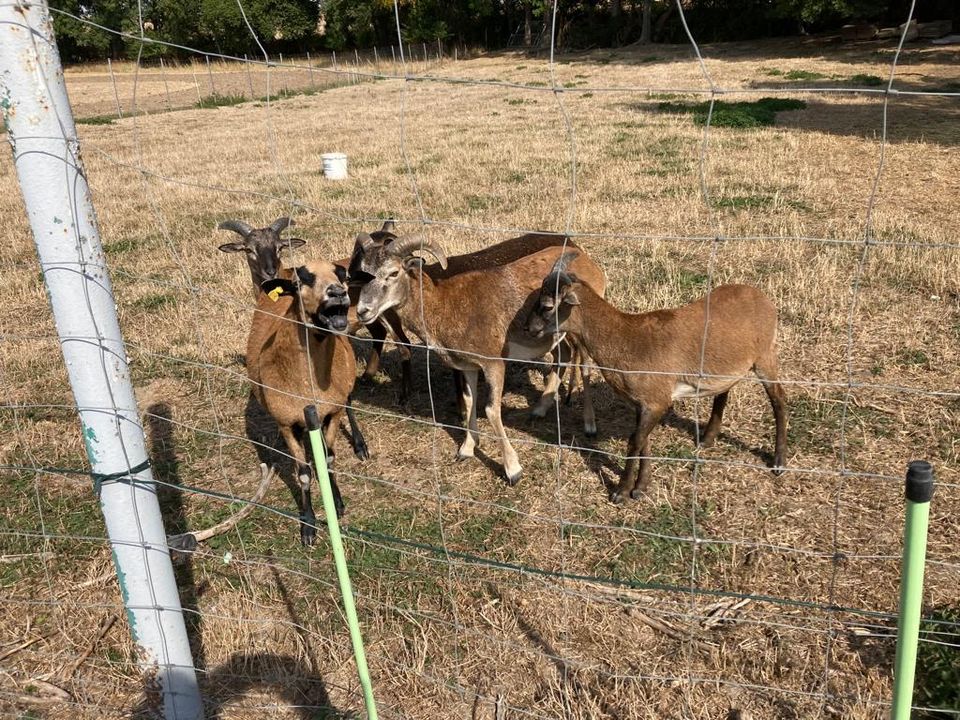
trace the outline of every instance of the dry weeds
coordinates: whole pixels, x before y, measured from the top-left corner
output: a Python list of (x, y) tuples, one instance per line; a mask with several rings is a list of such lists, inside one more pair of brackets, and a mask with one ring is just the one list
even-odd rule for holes
[[(156, 70), (141, 72), (137, 103), (151, 114), (80, 130), (136, 385), (159, 462), (161, 480), (247, 497), (257, 488), (258, 457), (245, 435), (247, 388), (239, 362), (251, 313), (246, 264), (216, 252), (219, 219), (241, 216), (258, 225), (290, 212), (310, 245), (295, 259), (344, 256), (355, 233), (388, 214), (417, 224), (421, 209), (434, 222), (425, 230), (452, 252), (473, 250), (526, 228), (563, 229), (571, 201), (570, 145), (576, 145), (577, 189), (570, 226), (609, 274), (608, 298), (635, 311), (689, 301), (711, 281), (759, 284), (782, 308), (781, 354), (791, 407), (789, 465), (799, 470), (774, 479), (763, 467), (774, 436), (769, 406), (756, 384), (745, 384), (731, 395), (724, 433), (696, 470), (690, 428), (682, 420), (655, 432), (655, 479), (649, 497), (621, 509), (607, 503), (603, 484), (616, 476), (633, 412), (605, 387), (597, 387), (600, 454), (556, 449), (556, 438), (584, 446), (577, 407), (559, 409), (560, 424), (526, 419), (539, 372), (514, 369), (503, 416), (527, 471), (518, 488), (504, 487), (495, 442), (482, 442), (494, 462), (452, 463), (459, 431), (433, 428), (422, 353), (414, 364), (420, 389), (408, 411), (396, 407), (394, 354), (375, 386), (357, 388), (358, 411), (374, 459), (361, 464), (340, 445), (350, 554), (375, 687), (386, 718), (545, 717), (583, 718), (723, 718), (733, 708), (752, 718), (879, 718), (889, 697), (893, 647), (888, 620), (828, 606), (891, 614), (896, 609), (901, 526), (900, 477), (908, 460), (923, 457), (935, 462), (941, 483), (932, 511), (927, 596), (930, 610), (960, 602), (960, 499), (957, 488), (960, 363), (960, 180), (957, 98), (892, 97), (883, 172), (873, 207), (874, 239), (907, 244), (863, 247), (867, 209), (880, 158), (881, 96), (800, 94), (810, 107), (781, 115), (775, 128), (701, 131), (689, 116), (659, 112), (661, 100), (694, 101), (705, 81), (688, 48), (656, 48), (641, 52), (600, 51), (561, 58), (556, 72), (573, 137), (551, 91), (419, 81), (367, 82), (276, 102), (167, 113), (164, 83)], [(213, 717), (325, 717), (318, 705), (356, 713), (362, 706), (326, 547), (302, 550), (294, 520), (258, 510), (230, 535), (215, 539), (179, 571), (205, 687)], [(125, 621), (117, 622), (77, 671), (63, 678), (120, 599), (114, 582), (96, 580), (110, 565), (97, 508), (85, 477), (24, 471), (6, 473), (0, 553), (38, 553), (27, 561), (0, 565), (4, 602), (0, 651), (44, 635), (2, 661), (0, 708), (11, 711), (43, 681), (64, 688), (76, 705), (36, 700), (46, 718), (128, 717), (144, 710)], [(85, 462), (56, 338), (8, 153), (2, 155), (0, 209), (6, 231), (0, 254), (8, 301), (0, 307), (0, 368), (6, 392), (0, 447), (3, 464), (83, 468)], [(724, 89), (842, 84), (858, 73), (887, 77), (892, 51), (778, 43), (705, 47), (707, 70)], [(544, 60), (507, 54), (442, 65), (441, 76), (548, 84)], [(957, 51), (911, 49), (897, 75), (904, 89), (942, 89), (951, 79)], [(209, 526), (230, 513), (222, 501), (167, 491), (170, 533)], [(67, 73), (77, 116), (110, 114), (113, 86), (93, 69)], [(611, 577), (646, 588), (639, 591), (479, 566), (475, 557), (562, 573)], [(713, 591), (764, 596), (709, 629), (700, 623), (720, 598)], [(457, 425), (448, 373), (433, 364), (433, 406), (441, 423)], [(318, 155), (333, 150), (349, 154), (351, 179), (325, 182)], [(188, 67), (170, 71), (167, 85), (190, 105), (197, 88)], [(246, 84), (245, 71), (217, 67), (216, 90)], [(378, 540), (383, 534), (466, 554), (450, 556)], [(271, 506), (292, 511), (291, 493), (279, 482), (266, 497)], [(823, 74), (817, 83), (782, 80), (791, 69)], [(121, 67), (121, 101), (129, 108), (129, 68)], [(676, 408), (681, 419), (707, 411), (690, 403)], [(699, 166), (702, 149), (709, 205), (701, 194)], [(680, 640), (641, 618), (678, 628)]]

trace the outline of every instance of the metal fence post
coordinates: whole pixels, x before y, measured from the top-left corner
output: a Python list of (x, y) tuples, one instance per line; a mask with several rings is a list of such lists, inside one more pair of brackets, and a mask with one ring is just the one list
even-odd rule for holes
[(49, 11), (45, 0), (0, 3), (0, 98), (19, 181), (36, 246), (81, 424), (89, 461), (105, 520), (130, 629), (139, 649), (139, 662), (147, 684), (161, 691), (166, 719), (196, 720), (202, 717), (202, 705), (173, 570), (116, 312), (114, 300), (68, 99)]
[(913, 696), (922, 603), (930, 502), (934, 492), (934, 474), (931, 465), (925, 461), (912, 461), (908, 467), (905, 489), (906, 507), (906, 519), (904, 531), (904, 547), (901, 574), (901, 589), (896, 654), (895, 658), (892, 720), (909, 720)]

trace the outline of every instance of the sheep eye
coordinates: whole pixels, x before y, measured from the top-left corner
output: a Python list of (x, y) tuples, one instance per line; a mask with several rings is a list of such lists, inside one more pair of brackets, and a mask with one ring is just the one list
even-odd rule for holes
[(388, 275), (388, 279), (393, 279), (399, 276), (399, 270), (394, 270)]

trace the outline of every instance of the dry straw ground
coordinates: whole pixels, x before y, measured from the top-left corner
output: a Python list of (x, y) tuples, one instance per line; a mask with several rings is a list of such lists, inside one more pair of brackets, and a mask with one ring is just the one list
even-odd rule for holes
[[(360, 83), (267, 103), (163, 112), (171, 88), (182, 106), (196, 102), (191, 68), (141, 73), (137, 100), (150, 114), (79, 128), (158, 478), (246, 498), (256, 487), (258, 455), (245, 433), (248, 391), (241, 362), (252, 307), (245, 264), (216, 252), (218, 220), (236, 216), (259, 224), (292, 212), (308, 257), (342, 257), (356, 232), (391, 214), (417, 228), (421, 213), (435, 221), (425, 231), (452, 252), (473, 250), (515, 233), (491, 228), (564, 229), (567, 220), (609, 275), (608, 296), (621, 308), (644, 310), (690, 301), (710, 283), (747, 282), (761, 286), (781, 309), (781, 358), (790, 400), (789, 473), (776, 479), (764, 468), (773, 440), (772, 414), (759, 385), (746, 382), (732, 394), (724, 432), (715, 448), (698, 452), (690, 434), (695, 403), (679, 404), (676, 419), (654, 435), (655, 479), (648, 497), (622, 508), (608, 504), (604, 487), (618, 472), (633, 411), (601, 384), (596, 388), (600, 435), (594, 443), (581, 436), (577, 403), (542, 422), (527, 420), (540, 372), (519, 366), (511, 374), (504, 418), (527, 472), (519, 486), (509, 489), (498, 475), (499, 453), (489, 437), (475, 463), (452, 463), (459, 432), (431, 423), (457, 424), (447, 373), (434, 363), (429, 394), (423, 353), (416, 355), (417, 394), (408, 410), (396, 407), (396, 352), (375, 385), (357, 389), (357, 408), (374, 457), (363, 464), (339, 447), (350, 558), (376, 691), (385, 717), (724, 718), (882, 717), (889, 697), (902, 513), (900, 480), (906, 461), (925, 457), (936, 464), (941, 482), (932, 510), (926, 612), (934, 613), (960, 602), (960, 498), (957, 474), (960, 370), (960, 159), (958, 98), (893, 95), (869, 248), (864, 246), (867, 212), (881, 155), (882, 95), (803, 93), (805, 87), (866, 86), (889, 73), (893, 47), (780, 42), (705, 47), (706, 68), (720, 88), (794, 88), (807, 109), (780, 113), (773, 127), (701, 129), (687, 113), (661, 111), (660, 102), (694, 103), (705, 82), (689, 47), (560, 56), (556, 71), (568, 131), (543, 58), (496, 54), (431, 68), (433, 75), (523, 83), (533, 88), (391, 80)], [(51, 718), (128, 717), (143, 710), (125, 619), (90, 644), (120, 600), (96, 503), (84, 476), (32, 472), (35, 467), (83, 468), (85, 461), (61, 358), (8, 152), (0, 156), (3, 278), (1, 462), (28, 468), (5, 473), (2, 490), (0, 708)], [(302, 550), (293, 519), (258, 510), (232, 533), (212, 541), (178, 570), (212, 717), (338, 717), (362, 708), (326, 545)], [(957, 50), (907, 48), (896, 77), (900, 89), (956, 90)], [(171, 532), (206, 527), (236, 509), (217, 499), (166, 489), (163, 494)], [(115, 106), (109, 75), (90, 69), (67, 72), (79, 118), (109, 115)], [(348, 153), (351, 178), (325, 182), (318, 155), (329, 150)], [(215, 92), (244, 93), (245, 69), (214, 67)], [(273, 71), (273, 85), (310, 89), (306, 73)], [(518, 571), (514, 565), (622, 581), (560, 579)], [(292, 511), (289, 489), (277, 482), (266, 502)], [(132, 68), (120, 67), (119, 93), (129, 115)], [(44, 681), (67, 691), (71, 702), (55, 704)], [(571, 205), (571, 148), (576, 150), (576, 197)], [(764, 596), (734, 610), (736, 593)], [(557, 438), (588, 450), (557, 450)]]

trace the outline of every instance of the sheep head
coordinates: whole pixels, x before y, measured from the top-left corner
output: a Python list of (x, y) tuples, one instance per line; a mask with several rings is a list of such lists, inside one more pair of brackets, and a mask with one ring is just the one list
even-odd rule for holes
[(276, 278), (265, 281), (261, 286), (262, 291), (275, 301), (282, 297), (293, 297), (295, 306), (299, 306), (303, 321), (314, 326), (315, 331), (323, 332), (343, 332), (348, 326), (347, 316), (349, 305), (346, 268), (326, 261), (314, 261), (294, 269), (290, 279), (284, 278)]
[(360, 321), (366, 324), (373, 322), (386, 310), (406, 304), (424, 259), (415, 254), (423, 251), (434, 257), (444, 269), (447, 265), (446, 255), (440, 246), (419, 236), (395, 237), (372, 251), (369, 256), (365, 253), (361, 270), (351, 276), (351, 280), (363, 284), (357, 307), (357, 315)]
[(243, 252), (246, 257), (254, 285), (258, 288), (266, 281), (275, 278), (280, 268), (280, 251), (302, 247), (307, 241), (297, 238), (282, 238), (280, 233), (289, 226), (294, 224), (293, 220), (287, 217), (281, 217), (265, 228), (255, 228), (240, 220), (228, 220), (220, 223), (217, 229), (234, 231), (242, 240), (219, 245), (219, 250), (230, 253)]
[(562, 332), (568, 329), (569, 318), (574, 307), (581, 304), (577, 293), (580, 288), (580, 280), (572, 273), (568, 272), (569, 264), (580, 254), (576, 252), (564, 252), (556, 262), (550, 273), (543, 281), (538, 298), (527, 319), (526, 330), (536, 337)]

